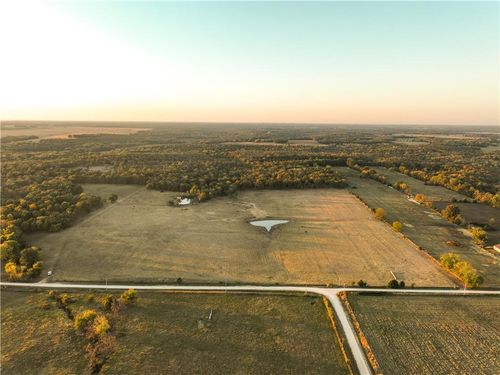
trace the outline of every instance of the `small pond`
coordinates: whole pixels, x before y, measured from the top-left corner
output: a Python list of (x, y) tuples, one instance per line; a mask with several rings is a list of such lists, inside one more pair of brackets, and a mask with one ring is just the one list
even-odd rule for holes
[(250, 221), (250, 224), (254, 226), (264, 227), (269, 233), (275, 224), (276, 225), (285, 224), (289, 222), (288, 220), (276, 220), (271, 219), (267, 220), (258, 220)]
[(191, 199), (189, 198), (180, 198), (179, 196), (178, 201), (178, 205), (187, 205), (191, 204)]

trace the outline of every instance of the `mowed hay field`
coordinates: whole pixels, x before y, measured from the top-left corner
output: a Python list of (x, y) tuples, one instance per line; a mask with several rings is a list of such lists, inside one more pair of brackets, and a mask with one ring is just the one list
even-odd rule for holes
[[(184, 374), (228, 373), (235, 374), (349, 374), (338, 341), (331, 327), (321, 299), (317, 297), (267, 295), (203, 294), (176, 294), (139, 292), (137, 303), (125, 306), (116, 314), (107, 316), (111, 323), (111, 335), (116, 339), (100, 373), (108, 374), (157, 374), (161, 373)], [(84, 338), (74, 333), (70, 319), (51, 301), (47, 310), (40, 307), (49, 301), (47, 293), (2, 291), (2, 374), (88, 374)], [(93, 293), (94, 302), (88, 302), (88, 293), (69, 293), (77, 301), (69, 305), (75, 314), (86, 309), (93, 309), (103, 314), (103, 310), (99, 302), (103, 294)], [(211, 310), (213, 318), (207, 321)]]
[(348, 300), (364, 335), (365, 335), (383, 373), (388, 374), (442, 375), (449, 374), (500, 374), (500, 298), (493, 296), (485, 297), (459, 296), (369, 295), (371, 294), (348, 294)]
[[(386, 285), (391, 278), (390, 270), (410, 284), (414, 282), (418, 286), (452, 286), (451, 282), (438, 267), (424, 257), (407, 241), (385, 224), (375, 219), (369, 209), (345, 190), (332, 189), (243, 192), (232, 198), (226, 197), (214, 199), (205, 203), (184, 207), (169, 207), (165, 203), (176, 194), (147, 190), (143, 187), (118, 185), (85, 185), (86, 191), (108, 197), (113, 191), (119, 195), (118, 201), (95, 212), (73, 227), (58, 233), (33, 236), (31, 241), (42, 248), (47, 269), (54, 270), (53, 281), (167, 281), (174, 281), (179, 277), (188, 282), (231, 282), (317, 284), (334, 283), (349, 284), (362, 278), (371, 285)], [(278, 226), (269, 233), (262, 228), (251, 226), (248, 220), (266, 217), (291, 220), (288, 224)]]
[[(403, 223), (402, 233), (437, 259), (444, 254), (451, 252), (457, 253), (479, 271), (484, 278), (483, 287), (500, 287), (500, 269), (499, 258), (482, 250), (475, 244), (470, 236), (463, 235), (464, 229), (449, 223), (436, 212), (428, 208), (409, 201), (405, 195), (396, 190), (369, 178), (359, 178), (359, 172), (346, 167), (338, 167), (337, 169), (345, 176), (354, 193), (355, 193), (372, 208), (380, 207), (385, 209), (388, 221), (392, 222), (397, 220)], [(460, 246), (449, 246), (446, 241), (454, 241)]]

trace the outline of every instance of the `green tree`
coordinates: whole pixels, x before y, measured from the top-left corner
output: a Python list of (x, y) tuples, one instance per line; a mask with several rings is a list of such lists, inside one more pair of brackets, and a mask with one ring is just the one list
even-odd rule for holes
[(450, 270), (453, 270), (458, 262), (460, 261), (460, 256), (454, 253), (448, 253), (440, 257), (440, 264), (446, 268)]
[(32, 268), (34, 264), (40, 260), (40, 253), (38, 248), (36, 247), (28, 247), (30, 248), (26, 248), (21, 251), (19, 263), (23, 266), (25, 266), (28, 268)]

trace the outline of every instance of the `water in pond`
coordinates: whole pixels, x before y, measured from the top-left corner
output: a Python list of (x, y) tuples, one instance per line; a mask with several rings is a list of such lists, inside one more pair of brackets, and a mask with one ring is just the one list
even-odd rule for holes
[(178, 204), (181, 205), (189, 205), (191, 203), (191, 199), (189, 198), (178, 198)]
[(289, 222), (288, 220), (256, 220), (250, 222), (251, 225), (258, 226), (266, 228), (267, 231), (270, 232), (273, 226), (281, 224), (285, 224)]

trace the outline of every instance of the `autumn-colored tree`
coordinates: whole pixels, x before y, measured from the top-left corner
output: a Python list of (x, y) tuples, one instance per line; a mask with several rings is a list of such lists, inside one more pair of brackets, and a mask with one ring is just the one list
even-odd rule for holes
[(403, 226), (401, 222), (397, 221), (394, 221), (392, 224), (393, 229), (398, 232), (400, 232), (401, 231)]
[(482, 245), (487, 241), (488, 237), (487, 232), (481, 228), (477, 227), (472, 227), (468, 230), (471, 234), (476, 243)]
[(382, 208), (376, 208), (375, 211), (375, 218), (379, 219), (380, 220), (384, 220), (386, 217), (386, 211)]

